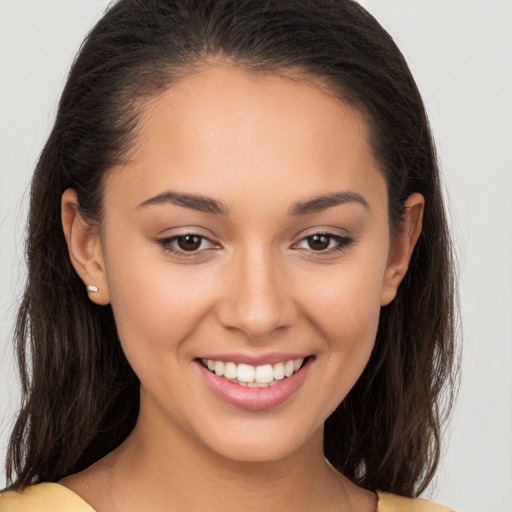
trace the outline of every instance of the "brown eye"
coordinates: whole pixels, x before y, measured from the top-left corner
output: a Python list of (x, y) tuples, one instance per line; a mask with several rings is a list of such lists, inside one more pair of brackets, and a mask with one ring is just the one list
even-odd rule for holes
[(318, 232), (303, 238), (293, 248), (298, 249), (312, 251), (318, 254), (318, 256), (329, 255), (348, 248), (355, 240), (349, 236), (343, 236), (332, 233), (326, 233)]
[(309, 248), (315, 251), (322, 251), (328, 249), (331, 242), (331, 237), (321, 234), (317, 234), (307, 237), (307, 243)]
[(165, 251), (173, 254), (174, 256), (183, 258), (190, 257), (199, 258), (206, 257), (206, 253), (212, 250), (221, 248), (221, 246), (213, 242), (206, 236), (193, 233), (189, 233), (156, 240), (159, 246)]
[(188, 235), (184, 236), (176, 237), (176, 241), (179, 248), (184, 251), (194, 251), (198, 250), (201, 245), (203, 238), (197, 235)]

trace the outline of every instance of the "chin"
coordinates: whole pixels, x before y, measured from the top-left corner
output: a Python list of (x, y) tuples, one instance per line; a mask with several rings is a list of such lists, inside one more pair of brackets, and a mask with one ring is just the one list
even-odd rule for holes
[(259, 428), (253, 429), (243, 429), (243, 432), (221, 432), (214, 438), (204, 439), (209, 449), (224, 458), (241, 463), (270, 463), (283, 460), (308, 449), (311, 444), (323, 443), (323, 427), (313, 434), (309, 432), (293, 432), (293, 428)]

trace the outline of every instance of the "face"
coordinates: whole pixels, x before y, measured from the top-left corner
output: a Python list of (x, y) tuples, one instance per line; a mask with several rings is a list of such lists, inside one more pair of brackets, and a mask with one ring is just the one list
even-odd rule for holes
[(87, 274), (101, 290), (91, 299), (112, 305), (124, 352), (141, 382), (141, 421), (148, 425), (164, 425), (168, 432), (229, 458), (250, 461), (275, 460), (293, 453), (322, 435), (323, 423), (354, 385), (366, 365), (374, 345), (381, 306), (392, 300), (401, 276), (396, 275), (402, 257), (391, 242), (386, 183), (375, 162), (368, 141), (368, 129), (359, 113), (310, 82), (276, 77), (260, 77), (230, 69), (206, 69), (185, 79), (147, 104), (131, 162), (108, 173), (104, 195), (104, 221), (94, 247), (94, 269)]

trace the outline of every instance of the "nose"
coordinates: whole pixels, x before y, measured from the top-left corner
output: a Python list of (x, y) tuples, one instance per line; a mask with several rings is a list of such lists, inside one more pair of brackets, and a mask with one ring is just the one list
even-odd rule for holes
[(232, 260), (226, 270), (228, 274), (226, 281), (226, 288), (217, 307), (217, 319), (226, 329), (241, 331), (248, 338), (254, 340), (268, 338), (278, 331), (281, 331), (291, 326), (297, 318), (297, 309), (293, 300), (291, 283), (286, 277), (287, 273), (278, 257), (273, 257), (269, 251), (247, 251)]

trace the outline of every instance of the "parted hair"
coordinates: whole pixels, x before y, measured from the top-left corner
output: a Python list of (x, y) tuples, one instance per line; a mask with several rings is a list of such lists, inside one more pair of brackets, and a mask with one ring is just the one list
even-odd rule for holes
[(324, 454), (334, 467), (361, 486), (415, 497), (433, 478), (440, 456), (443, 425), (452, 404), (457, 375), (456, 298), (452, 250), (434, 144), (421, 97), (406, 62), (390, 36), (369, 13), (353, 0), (121, 0), (113, 2), (86, 38), (72, 66), (58, 108), (54, 126), (37, 163), (32, 182), (26, 244), (27, 280), (14, 331), (22, 385), (22, 405), (10, 439), (6, 468), (9, 488), (20, 488), (39, 481), (56, 481), (91, 465), (122, 443), (136, 424), (139, 406), (139, 382), (122, 352), (111, 307), (92, 304), (70, 261), (61, 224), (61, 195), (70, 186), (77, 192), (81, 213), (91, 224), (102, 222), (102, 186), (109, 169), (128, 159), (135, 140), (144, 103), (195, 70), (219, 62), (255, 73), (292, 74), (321, 82), (363, 114), (370, 128), (372, 150), (388, 185), (390, 229), (400, 229), (407, 197), (416, 191), (425, 197), (424, 227), (394, 302), (382, 308), (376, 342), (369, 363), (355, 386), (325, 423)]

